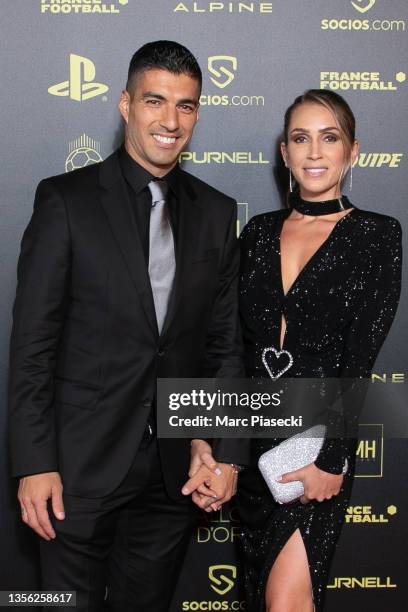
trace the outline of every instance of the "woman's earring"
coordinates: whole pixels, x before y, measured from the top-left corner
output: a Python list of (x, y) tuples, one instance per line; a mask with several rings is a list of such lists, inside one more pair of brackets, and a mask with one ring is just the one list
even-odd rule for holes
[(350, 169), (350, 180), (349, 189), (350, 193), (352, 191), (353, 181), (353, 165), (351, 162)]
[(291, 194), (293, 191), (293, 182), (292, 177), (291, 168), (289, 168), (289, 190)]

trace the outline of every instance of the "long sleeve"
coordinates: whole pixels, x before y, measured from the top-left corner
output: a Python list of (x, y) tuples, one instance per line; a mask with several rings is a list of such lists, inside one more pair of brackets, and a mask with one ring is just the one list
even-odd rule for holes
[(381, 248), (377, 249), (373, 257), (362, 264), (370, 266), (368, 270), (360, 307), (348, 330), (342, 361), (341, 376), (349, 378), (369, 377), (379, 352), (388, 334), (397, 309), (401, 287), (401, 270), (402, 264), (401, 241), (401, 226), (397, 220), (391, 219), (381, 238)]
[[(389, 331), (397, 309), (401, 286), (401, 268), (402, 264), (401, 243), (401, 227), (396, 219), (387, 218), (387, 224), (377, 235), (375, 241), (371, 244), (362, 263), (363, 269), (358, 279), (359, 305), (346, 333), (342, 360), (341, 377), (347, 379), (366, 378), (370, 376), (376, 359)], [(330, 437), (329, 433), (315, 463), (320, 469), (333, 473), (341, 472), (347, 452), (347, 440)], [(354, 402), (350, 412), (348, 407), (344, 405), (345, 423), (333, 424), (333, 430), (340, 426), (346, 431), (351, 431), (357, 419), (364, 397), (364, 386), (361, 384), (354, 394)]]
[(57, 470), (58, 466), (53, 402), (54, 396), (54, 374), (58, 345), (63, 324), (71, 257), (69, 229), (64, 201), (50, 181), (42, 181), (37, 189), (32, 217), (23, 237), (18, 267), (18, 278), (16, 298), (13, 311), (13, 326), (10, 349), (9, 408), (10, 432), (10, 445), (13, 475), (17, 476)]
[(244, 375), (242, 356), (242, 343), (239, 323), (238, 304), (238, 287), (239, 255), (238, 242), (236, 236), (236, 202), (231, 209), (231, 214), (225, 239), (225, 243), (218, 272), (218, 284), (217, 295), (213, 307), (207, 333), (205, 363), (207, 371), (213, 376), (222, 378), (229, 377), (239, 377)]
[[(206, 365), (210, 367), (212, 376), (219, 378), (244, 378), (244, 371), (242, 357), (242, 343), (238, 310), (238, 287), (239, 255), (238, 242), (236, 236), (236, 203), (234, 203), (229, 223), (219, 271), (219, 286), (207, 335)], [(215, 458), (219, 461), (228, 463), (247, 464), (249, 460), (249, 440), (237, 439), (215, 439), (212, 444)]]

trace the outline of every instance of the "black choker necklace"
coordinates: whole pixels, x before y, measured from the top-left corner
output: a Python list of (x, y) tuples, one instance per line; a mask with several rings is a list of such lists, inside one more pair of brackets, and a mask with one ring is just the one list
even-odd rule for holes
[(303, 200), (297, 193), (296, 195), (291, 196), (290, 203), (293, 208), (303, 215), (314, 216), (322, 216), (337, 213), (354, 207), (350, 202), (347, 197), (343, 195), (338, 198), (324, 201), (311, 201)]

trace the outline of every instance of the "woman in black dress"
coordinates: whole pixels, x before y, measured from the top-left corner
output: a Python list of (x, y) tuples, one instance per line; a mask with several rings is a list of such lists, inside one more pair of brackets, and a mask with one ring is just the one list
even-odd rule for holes
[[(291, 192), (289, 209), (257, 215), (248, 223), (241, 236), (241, 256), (240, 301), (247, 373), (251, 377), (269, 376), (262, 362), (262, 350), (266, 347), (286, 350), (293, 356), (293, 364), (284, 377), (369, 377), (376, 358), (392, 323), (399, 299), (401, 262), (401, 232), (399, 223), (391, 217), (357, 208), (341, 193), (341, 185), (358, 152), (353, 114), (346, 102), (335, 93), (324, 90), (310, 90), (296, 99), (286, 113), (282, 154), (290, 176)], [(245, 584), (250, 612), (321, 612), (331, 562), (350, 496), (355, 464), (355, 442), (350, 440), (326, 439), (316, 461), (282, 481), (302, 480), (305, 492), (301, 500), (282, 506), (274, 501), (257, 467), (258, 457), (273, 445), (270, 440), (252, 440), (252, 466), (241, 473), (238, 491), (238, 506), (242, 520), (245, 563)], [(341, 473), (347, 458), (349, 468), (345, 476)]]

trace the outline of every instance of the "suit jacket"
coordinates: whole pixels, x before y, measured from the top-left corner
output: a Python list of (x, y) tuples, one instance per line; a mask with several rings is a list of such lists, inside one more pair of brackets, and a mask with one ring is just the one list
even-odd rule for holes
[[(145, 429), (154, 398), (157, 377), (199, 377), (204, 373), (203, 364), (216, 376), (242, 376), (241, 351), (236, 290), (239, 257), (236, 238), (236, 202), (189, 174), (181, 171), (175, 286), (162, 334), (158, 332), (149, 277), (128, 193), (116, 151), (102, 163), (44, 180), (38, 186), (31, 220), (24, 234), (18, 268), (18, 283), (11, 343), (10, 394), (11, 455), (13, 476), (52, 471), (60, 471), (66, 493), (89, 497), (105, 496), (116, 488), (130, 467)], [(177, 497), (187, 476), (190, 455), (189, 440), (158, 439), (164, 477), (169, 495)], [(234, 440), (220, 440), (215, 443), (214, 454), (219, 461), (247, 462), (246, 446)]]

